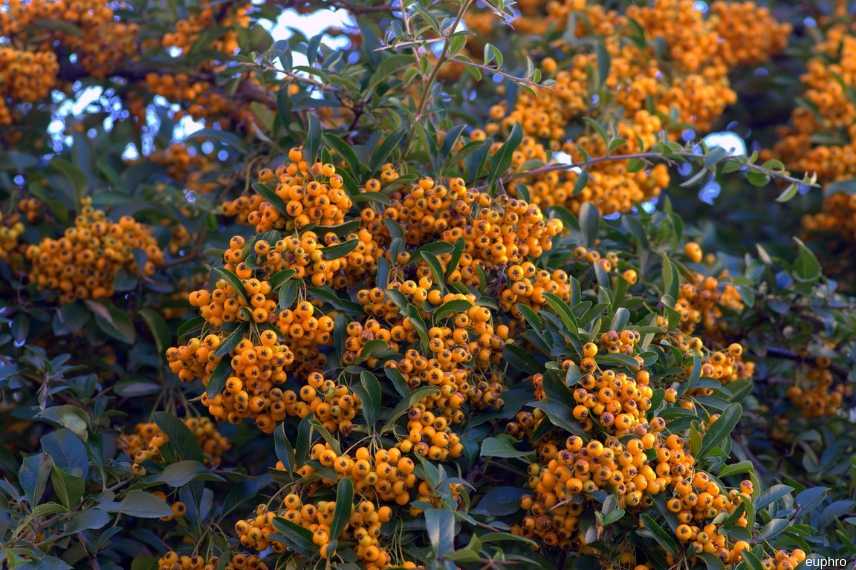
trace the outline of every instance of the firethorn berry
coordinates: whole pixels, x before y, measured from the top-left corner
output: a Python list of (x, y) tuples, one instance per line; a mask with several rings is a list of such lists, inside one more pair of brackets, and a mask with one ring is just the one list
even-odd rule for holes
[[(119, 447), (131, 458), (133, 471), (137, 474), (145, 474), (145, 468), (141, 465), (146, 461), (160, 459), (160, 450), (169, 441), (169, 437), (153, 422), (136, 424), (133, 433), (121, 435), (118, 440)], [(231, 445), (227, 438), (220, 434), (215, 425), (210, 419), (190, 417), (182, 421), (196, 438), (205, 456), (206, 462), (213, 466), (219, 465), (223, 454), (230, 449)]]
[[(47, 238), (38, 244), (29, 246), (26, 251), (26, 257), (32, 264), (29, 274), (30, 281), (40, 288), (54, 290), (59, 293), (60, 301), (64, 303), (77, 299), (97, 299), (111, 296), (113, 292), (113, 282), (120, 269), (143, 276), (151, 276), (164, 261), (164, 255), (148, 228), (127, 215), (116, 222), (110, 221), (103, 211), (92, 208), (90, 198), (84, 198), (82, 208), (73, 227), (67, 229), (60, 239)], [(145, 254), (145, 262), (140, 266), (133, 251), (142, 250)]]
[(689, 260), (695, 263), (700, 263), (703, 258), (703, 252), (701, 248), (698, 243), (694, 242), (687, 242), (684, 247), (684, 253), (688, 256)]

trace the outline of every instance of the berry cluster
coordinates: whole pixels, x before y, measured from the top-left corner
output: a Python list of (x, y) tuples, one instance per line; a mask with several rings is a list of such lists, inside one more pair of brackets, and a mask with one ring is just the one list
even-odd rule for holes
[(207, 558), (197, 555), (191, 555), (179, 554), (174, 551), (169, 551), (158, 559), (158, 570), (267, 570), (268, 566), (258, 557), (254, 555), (238, 554), (233, 555), (230, 560), (223, 565), (220, 564), (217, 557)]
[(274, 229), (298, 229), (312, 224), (324, 226), (335, 226), (343, 223), (345, 214), (352, 207), (352, 202), (344, 188), (343, 178), (336, 174), (335, 165), (318, 163), (310, 165), (304, 160), (302, 150), (296, 147), (288, 152), (289, 162), (275, 170), (265, 169), (259, 173), (259, 183), (268, 185), (282, 205), (272, 203), (258, 194), (228, 202), (223, 205), (223, 213), (228, 216), (237, 216), (239, 222), (255, 226), (258, 233)]
[[(321, 557), (326, 558), (332, 553), (327, 550), (331, 540), (339, 538), (330, 535), (336, 505), (334, 501), (307, 502), (300, 495), (292, 493), (283, 498), (281, 511), (271, 511), (264, 505), (258, 505), (255, 518), (240, 521), (234, 526), (242, 544), (247, 547), (262, 551), (270, 547), (279, 552), (285, 551), (285, 545), (275, 541), (270, 537), (274, 532), (273, 519), (279, 517), (305, 528), (312, 533), (312, 541), (317, 546)], [(392, 559), (390, 553), (380, 545), (379, 539), (381, 525), (392, 518), (392, 510), (387, 506), (377, 507), (373, 502), (365, 500), (355, 505), (343, 534), (356, 542), (356, 553), (366, 570), (378, 570), (390, 566)], [(403, 567), (416, 568), (411, 563)]]
[[(126, 215), (117, 222), (110, 221), (103, 211), (94, 209), (89, 198), (83, 198), (83, 207), (75, 221), (74, 227), (68, 228), (60, 239), (46, 238), (36, 245), (28, 246), (25, 257), (32, 263), (29, 273), (29, 280), (39, 288), (55, 290), (59, 293), (60, 301), (64, 303), (77, 299), (95, 299), (112, 296), (113, 292), (113, 282), (120, 271), (143, 276), (152, 276), (157, 267), (164, 263), (164, 255), (148, 228)], [(144, 259), (138, 259), (135, 249), (144, 252)]]
[[(135, 473), (144, 475), (145, 469), (142, 464), (147, 461), (157, 461), (160, 456), (161, 448), (169, 442), (169, 437), (153, 422), (146, 422), (135, 425), (133, 433), (120, 435), (118, 442), (119, 446), (133, 461), (132, 467)], [(208, 463), (215, 466), (219, 464), (223, 455), (231, 446), (230, 442), (218, 431), (214, 423), (208, 418), (189, 417), (185, 419), (183, 423), (193, 434), (198, 442)]]

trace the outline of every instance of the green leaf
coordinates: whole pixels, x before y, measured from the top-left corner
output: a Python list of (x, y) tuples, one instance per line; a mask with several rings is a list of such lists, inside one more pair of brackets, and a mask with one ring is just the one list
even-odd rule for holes
[(295, 279), (290, 279), (279, 289), (278, 296), (278, 309), (283, 310), (292, 307), (299, 294), (300, 286), (300, 282)]
[(576, 196), (580, 194), (587, 184), (589, 179), (588, 171), (582, 169), (578, 174), (574, 186), (573, 191), (573, 195)]
[(386, 341), (379, 339), (374, 339), (366, 342), (363, 347), (359, 356), (358, 363), (362, 363), (367, 359), (371, 357), (376, 357), (382, 359), (389, 359), (398, 355), (390, 349)]
[(306, 138), (304, 145), (304, 156), (307, 162), (311, 165), (315, 163), (320, 148), (322, 132), (320, 122), (316, 113), (309, 113), (308, 126)]
[(526, 490), (516, 487), (506, 486), (490, 487), (487, 492), (478, 502), (475, 508), (470, 511), (473, 514), (485, 515), (497, 517), (510, 515), (520, 511), (520, 500), (523, 495), (528, 494)]
[(87, 179), (84, 173), (78, 167), (67, 160), (59, 157), (56, 157), (51, 160), (49, 166), (67, 178), (72, 185), (78, 198), (83, 196), (87, 185)]
[(388, 367), (384, 367), (384, 373), (393, 385), (394, 388), (399, 395), (404, 398), (409, 398), (411, 391), (404, 377), (398, 369)]
[(794, 198), (798, 192), (799, 188), (797, 184), (793, 183), (786, 187), (786, 189), (782, 191), (776, 199), (776, 201), (782, 203), (787, 202)]
[(569, 304), (553, 293), (545, 293), (544, 296), (548, 306), (559, 318), (566, 329), (566, 331), (574, 337), (578, 336), (579, 330), (579, 326), (576, 318)]
[(726, 438), (730, 437), (732, 431), (739, 421), (743, 412), (743, 407), (738, 403), (729, 405), (720, 416), (709, 428), (704, 436), (698, 458), (703, 458), (713, 449), (720, 446)]
[(431, 316), (436, 324), (451, 316), (466, 312), (473, 306), (469, 301), (462, 299), (457, 299), (446, 302), (436, 308)]
[(79, 503), (85, 491), (85, 481), (80, 477), (74, 476), (54, 464), (51, 474), (51, 480), (54, 491), (62, 504), (69, 509), (76, 507)]
[(793, 487), (783, 484), (778, 484), (771, 487), (754, 501), (754, 506), (756, 511), (760, 511), (779, 499), (789, 494), (793, 491)]
[(446, 509), (428, 508), (424, 513), (426, 531), (433, 550), (435, 555), (439, 559), (453, 551), (454, 547), (455, 527), (455, 514), (450, 510)]
[(170, 329), (162, 315), (157, 311), (147, 307), (140, 310), (139, 314), (147, 324), (153, 336), (159, 354), (164, 354), (166, 350), (171, 344), (171, 334)]
[[(323, 136), (325, 143), (335, 149), (347, 163), (351, 171), (355, 176), (359, 177), (363, 169), (362, 164), (356, 153), (350, 144), (340, 137), (331, 133), (324, 133)], [(408, 54), (407, 59), (413, 59)]]
[(382, 428), (380, 433), (385, 433), (393, 429), (395, 422), (413, 406), (425, 398), (440, 391), (436, 386), (423, 386), (410, 393), (408, 397), (402, 399), (396, 407), (392, 411), (389, 418)]
[(409, 304), (402, 309), (402, 313), (408, 318), (420, 337), (421, 346), (423, 350), (427, 350), (429, 341), (426, 324), (420, 315), (417, 309), (412, 305)]
[(790, 523), (788, 519), (780, 518), (775, 518), (763, 526), (755, 538), (755, 541), (762, 542), (770, 540), (777, 536), (790, 526)]
[(349, 478), (343, 478), (338, 481), (336, 496), (336, 505), (330, 529), (331, 551), (335, 551), (339, 536), (349, 522), (351, 513), (353, 507), (354, 489), (353, 481)]
[(221, 359), (208, 381), (206, 388), (206, 392), (209, 397), (213, 397), (220, 393), (225, 386), (227, 378), (231, 375), (232, 371), (230, 360), (228, 357)]
[(599, 41), (596, 45), (596, 52), (598, 76), (597, 79), (597, 89), (599, 90), (604, 84), (609, 76), (611, 64), (611, 58), (603, 41)]
[(80, 477), (85, 480), (88, 476), (90, 463), (86, 446), (78, 436), (68, 429), (58, 429), (43, 436), (40, 441), (42, 448), (51, 458), (54, 464), (72, 475)]
[(734, 464), (723, 466), (718, 475), (721, 478), (742, 474), (749, 473), (754, 471), (754, 467), (751, 461), (745, 460)]
[(745, 177), (750, 184), (757, 187), (765, 187), (770, 181), (770, 177), (768, 174), (754, 170), (749, 170), (745, 172)]
[(444, 278), (448, 279), (451, 274), (456, 270), (465, 248), (465, 243), (463, 238), (459, 238), (454, 244), (450, 259), (446, 267)]
[(268, 280), (272, 289), (273, 290), (277, 290), (284, 285), (295, 275), (295, 271), (291, 269), (286, 269), (277, 272), (271, 276)]
[(76, 533), (85, 530), (95, 530), (100, 529), (107, 525), (110, 521), (110, 516), (103, 510), (99, 508), (91, 508), (77, 513), (71, 520), (65, 530), (68, 534)]
[(506, 172), (511, 164), (513, 154), (522, 141), (523, 137), (523, 132), (522, 128), (519, 124), (515, 123), (508, 138), (505, 142), (491, 159), (491, 166), (488, 178), (488, 187), (493, 187), (499, 177)]
[(201, 317), (194, 317), (183, 322), (176, 331), (176, 336), (180, 343), (185, 341), (188, 337), (192, 336), (201, 330), (206, 321)]
[(290, 521), (280, 518), (274, 518), (273, 525), (277, 533), (270, 538), (282, 542), (295, 552), (306, 556), (317, 555), (319, 549), (314, 543), (312, 539), (312, 533), (308, 530)]
[(810, 283), (815, 281), (820, 278), (822, 271), (821, 265), (814, 254), (803, 242), (796, 238), (794, 238), (798, 245), (798, 254), (793, 266), (793, 270), (795, 278), (803, 282)]
[(679, 547), (674, 537), (668, 532), (648, 513), (642, 513), (640, 516), (642, 526), (648, 533), (664, 550), (673, 555), (678, 552)]
[(713, 146), (708, 152), (704, 158), (704, 166), (709, 169), (711, 169), (717, 165), (720, 161), (729, 156), (728, 151), (722, 147), (718, 146)]
[(222, 130), (217, 130), (208, 128), (197, 131), (187, 137), (187, 141), (198, 140), (214, 140), (231, 147), (242, 154), (247, 154), (250, 148), (236, 135), (231, 132)]
[(738, 565), (737, 569), (745, 568), (751, 570), (764, 570), (764, 567), (760, 559), (750, 550), (747, 549), (741, 552), (742, 561), (740, 565)]
[(451, 57), (461, 52), (464, 48), (466, 44), (468, 31), (461, 31), (460, 32), (456, 32), (451, 35), (448, 40), (449, 41), (448, 56)]
[(395, 54), (383, 59), (372, 74), (367, 87), (367, 91), (372, 92), (382, 83), (386, 81), (401, 69), (406, 67), (414, 62), (414, 57), (410, 54)]
[(49, 407), (38, 413), (36, 417), (53, 423), (66, 428), (70, 430), (82, 440), (87, 440), (88, 423), (89, 419), (86, 412), (80, 408), (76, 406), (68, 404)]
[(463, 132), (466, 128), (466, 124), (460, 124), (448, 130), (444, 138), (440, 153), (443, 158), (449, 158), (455, 144)]
[(190, 459), (198, 461), (203, 461), (203, 454), (198, 441), (195, 436), (185, 424), (173, 415), (167, 412), (157, 412), (152, 415), (153, 419), (158, 426), (168, 436), (170, 446), (174, 449), (180, 459)]
[(600, 215), (595, 205), (586, 202), (581, 205), (579, 219), (580, 227), (584, 240), (585, 245), (589, 247), (594, 244), (597, 237), (600, 218)]
[(386, 137), (384, 141), (377, 147), (372, 154), (369, 161), (371, 172), (376, 172), (388, 159), (391, 154), (398, 148), (404, 140), (407, 134), (405, 130), (400, 130)]
[(437, 257), (432, 252), (422, 249), (418, 252), (430, 269), (433, 277), (434, 283), (439, 286), (444, 287), (445, 285), (443, 269)]
[(243, 300), (246, 304), (247, 300), (242, 282), (235, 274), (230, 271), (223, 268), (214, 268), (213, 272), (226, 281), (232, 288)]
[(334, 260), (345, 256), (354, 250), (359, 243), (359, 239), (354, 239), (332, 246), (323, 248), (323, 256), (325, 260)]
[(594, 119), (590, 117), (584, 116), (583, 120), (585, 124), (594, 130), (603, 141), (606, 146), (609, 142), (609, 137), (607, 132), (603, 124)]
[(829, 487), (815, 486), (803, 490), (795, 497), (795, 501), (803, 513), (807, 513), (812, 511), (824, 501), (829, 491)]
[(479, 177), (493, 142), (485, 139), (477, 149), (467, 156), (464, 160), (465, 171), (467, 180), (475, 180)]
[(285, 467), (291, 474), (296, 467), (296, 457), (294, 448), (285, 433), (285, 423), (281, 423), (275, 428), (274, 435), (275, 453), (278, 460), (282, 462)]
[(224, 341), (220, 344), (214, 353), (215, 358), (221, 358), (225, 356), (230, 355), (235, 348), (244, 338), (249, 326), (247, 323), (241, 323), (231, 331)]
[(260, 182), (253, 182), (252, 185), (253, 189), (276, 209), (278, 213), (284, 216), (287, 216), (286, 207), (285, 203), (282, 198), (279, 197), (273, 189), (269, 186)]
[(211, 473), (205, 465), (198, 461), (192, 460), (183, 460), (169, 465), (159, 474), (154, 479), (155, 481), (166, 484), (172, 487), (177, 488), (181, 487), (198, 478), (203, 478), (206, 480), (222, 481), (224, 479), (213, 473)]
[(589, 437), (588, 433), (583, 429), (581, 425), (572, 418), (571, 411), (567, 403), (564, 402), (545, 400), (535, 401), (528, 404), (531, 407), (539, 409), (545, 412), (549, 421), (555, 426), (586, 439)]
[(373, 427), (377, 420), (381, 409), (382, 399), (382, 391), (380, 383), (375, 375), (367, 370), (360, 373), (360, 385), (364, 394), (361, 394), (362, 406), (362, 411), (368, 426)]
[(117, 512), (136, 518), (149, 518), (147, 519), (159, 518), (171, 515), (172, 511), (167, 503), (161, 498), (150, 493), (138, 490), (131, 490), (120, 503), (111, 507), (108, 511)]
[(127, 312), (120, 310), (111, 303), (107, 302), (99, 302), (91, 300), (86, 300), (85, 302), (95, 316), (96, 323), (103, 332), (116, 339), (127, 344), (133, 344), (136, 338), (136, 332), (133, 324)]
[(117, 395), (123, 398), (135, 398), (152, 395), (161, 391), (163, 386), (155, 382), (148, 382), (140, 380), (123, 380), (116, 383), (113, 387), (113, 392)]
[(504, 58), (502, 52), (494, 45), (488, 42), (484, 44), (483, 55), (483, 64), (488, 67), (492, 62), (496, 61), (496, 68), (502, 68)]
[(517, 450), (514, 446), (514, 439), (510, 436), (506, 434), (500, 434), (499, 436), (493, 437), (489, 437), (483, 440), (481, 445), (480, 454), (483, 457), (518, 458), (530, 457), (534, 455), (535, 451), (523, 451)]
[(52, 462), (50, 456), (46, 453), (38, 453), (24, 457), (18, 472), (18, 482), (26, 497), (31, 507), (33, 507), (38, 504), (46, 488), (47, 481), (51, 474)]

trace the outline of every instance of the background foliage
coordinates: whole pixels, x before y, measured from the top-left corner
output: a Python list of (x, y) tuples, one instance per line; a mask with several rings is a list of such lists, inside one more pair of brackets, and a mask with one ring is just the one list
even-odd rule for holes
[[(856, 30), (845, 2), (788, 3), (520, 1), (193, 1), (3, 0), (0, 4), (0, 419), (0, 561), (9, 568), (384, 568), (797, 568), (809, 557), (856, 557), (856, 456), (853, 405), (853, 266), (856, 158)], [(298, 15), (348, 22), (309, 38)]]

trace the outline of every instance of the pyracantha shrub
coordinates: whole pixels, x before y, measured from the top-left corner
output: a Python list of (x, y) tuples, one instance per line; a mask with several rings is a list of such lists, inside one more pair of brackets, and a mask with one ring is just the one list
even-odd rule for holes
[(856, 447), (853, 378), (856, 319), (849, 252), (854, 246), (856, 30), (846, 4), (660, 0), (620, 3), (567, 0), (410, 1), (0, 0), (0, 567), (22, 569), (237, 570), (287, 568), (793, 569), (856, 557)]

